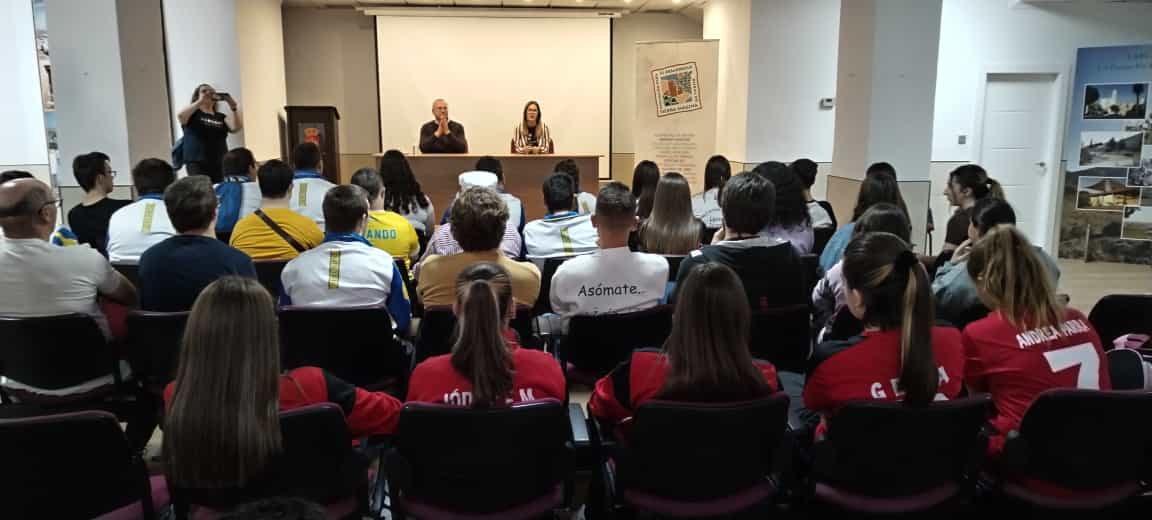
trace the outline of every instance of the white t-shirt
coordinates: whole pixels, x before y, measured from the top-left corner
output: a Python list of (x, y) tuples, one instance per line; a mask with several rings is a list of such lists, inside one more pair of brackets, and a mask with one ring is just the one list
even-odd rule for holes
[(411, 208), (411, 212), (397, 212), (406, 218), (413, 226), (418, 233), (423, 233), (427, 236), (431, 234), (432, 230), (426, 230), (427, 224), (430, 213), (433, 209), (430, 198), (425, 197), (428, 202), (428, 207), (422, 207), (414, 202)]
[(591, 252), (597, 249), (598, 233), (592, 224), (590, 215), (569, 212), (553, 215), (526, 223), (524, 230), (524, 241), (528, 258), (543, 258), (576, 255)]
[(105, 334), (109, 336), (108, 322), (97, 303), (97, 293), (111, 293), (117, 289), (119, 278), (110, 263), (98, 252), (85, 244), (68, 247), (59, 247), (40, 239), (8, 239), (0, 242), (0, 295), (0, 315), (19, 317), (32, 317), (79, 313), (92, 316)]
[(692, 196), (691, 200), (693, 213), (695, 217), (703, 221), (706, 228), (714, 229), (718, 229), (723, 226), (723, 217), (721, 208), (718, 203), (718, 198), (719, 188), (714, 188)]
[(549, 297), (553, 310), (566, 318), (575, 315), (634, 312), (657, 306), (663, 299), (668, 279), (669, 267), (666, 258), (653, 254), (632, 252), (626, 247), (600, 250), (568, 260), (559, 266), (552, 279)]
[(509, 211), (509, 218), (508, 223), (514, 227), (518, 232), (525, 223), (524, 218), (524, 210), (522, 201), (517, 197), (513, 195), (505, 193), (499, 193), (500, 197), (505, 201)]
[(290, 304), (297, 306), (331, 306), (342, 307), (376, 305), (387, 305), (398, 327), (406, 328), (411, 312), (402, 279), (391, 255), (364, 242), (331, 240), (301, 254), (286, 265), (281, 275), (282, 289)]
[(176, 234), (167, 214), (165, 203), (159, 195), (145, 195), (136, 201), (115, 211), (109, 220), (108, 235), (108, 248), (109, 260), (113, 263), (137, 264), (142, 253), (152, 246)]
[(831, 218), (827, 211), (816, 201), (807, 202), (807, 207), (811, 222), (812, 228), (831, 227), (833, 224)]
[(597, 198), (595, 194), (584, 192), (577, 193), (577, 202), (578, 212), (583, 215), (590, 215), (595, 213), (596, 201)]
[(323, 201), (327, 191), (336, 185), (314, 173), (304, 172), (297, 172), (293, 182), (293, 187), (290, 202), (290, 209), (312, 219), (323, 231), (325, 227), (325, 221), (323, 213)]

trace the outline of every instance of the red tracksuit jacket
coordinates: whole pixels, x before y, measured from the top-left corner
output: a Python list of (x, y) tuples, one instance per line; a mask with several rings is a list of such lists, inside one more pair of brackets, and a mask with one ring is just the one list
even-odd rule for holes
[[(520, 348), (513, 335), (504, 334), (512, 353), (513, 371), (513, 390), (508, 399), (508, 404), (551, 398), (564, 401), (566, 396), (566, 382), (558, 362), (549, 353)], [(472, 403), (472, 383), (451, 365), (451, 354), (430, 357), (418, 365), (411, 375), (406, 401), (437, 403), (469, 407)]]

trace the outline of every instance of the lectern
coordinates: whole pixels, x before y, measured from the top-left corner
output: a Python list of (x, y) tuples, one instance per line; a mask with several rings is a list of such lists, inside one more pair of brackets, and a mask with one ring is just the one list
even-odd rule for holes
[(285, 111), (287, 115), (287, 139), (290, 152), (296, 145), (305, 142), (313, 142), (319, 147), (323, 158), (323, 176), (335, 184), (340, 184), (340, 162), (338, 132), (338, 125), (339, 115), (335, 106), (286, 106)]

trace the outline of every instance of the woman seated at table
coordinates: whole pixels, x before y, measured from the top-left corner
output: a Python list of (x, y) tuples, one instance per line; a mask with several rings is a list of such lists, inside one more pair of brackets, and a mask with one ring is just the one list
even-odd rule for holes
[(525, 106), (523, 111), (522, 122), (516, 126), (511, 144), (511, 152), (517, 154), (550, 154), (554, 152), (554, 146), (548, 128), (542, 121), (542, 114), (539, 104), (535, 101), (529, 101)]

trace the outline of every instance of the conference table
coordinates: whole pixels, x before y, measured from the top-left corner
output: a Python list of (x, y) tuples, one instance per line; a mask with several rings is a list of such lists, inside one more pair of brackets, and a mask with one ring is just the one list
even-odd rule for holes
[(432, 199), (438, 220), (459, 190), (459, 173), (474, 170), (477, 160), (486, 156), (494, 157), (502, 163), (505, 191), (520, 198), (524, 205), (526, 221), (541, 218), (546, 214), (542, 192), (543, 181), (554, 172), (554, 167), (560, 160), (573, 159), (580, 169), (580, 191), (598, 193), (599, 163), (600, 155), (589, 154), (583, 155), (449, 154), (420, 154), (406, 157), (423, 191)]

